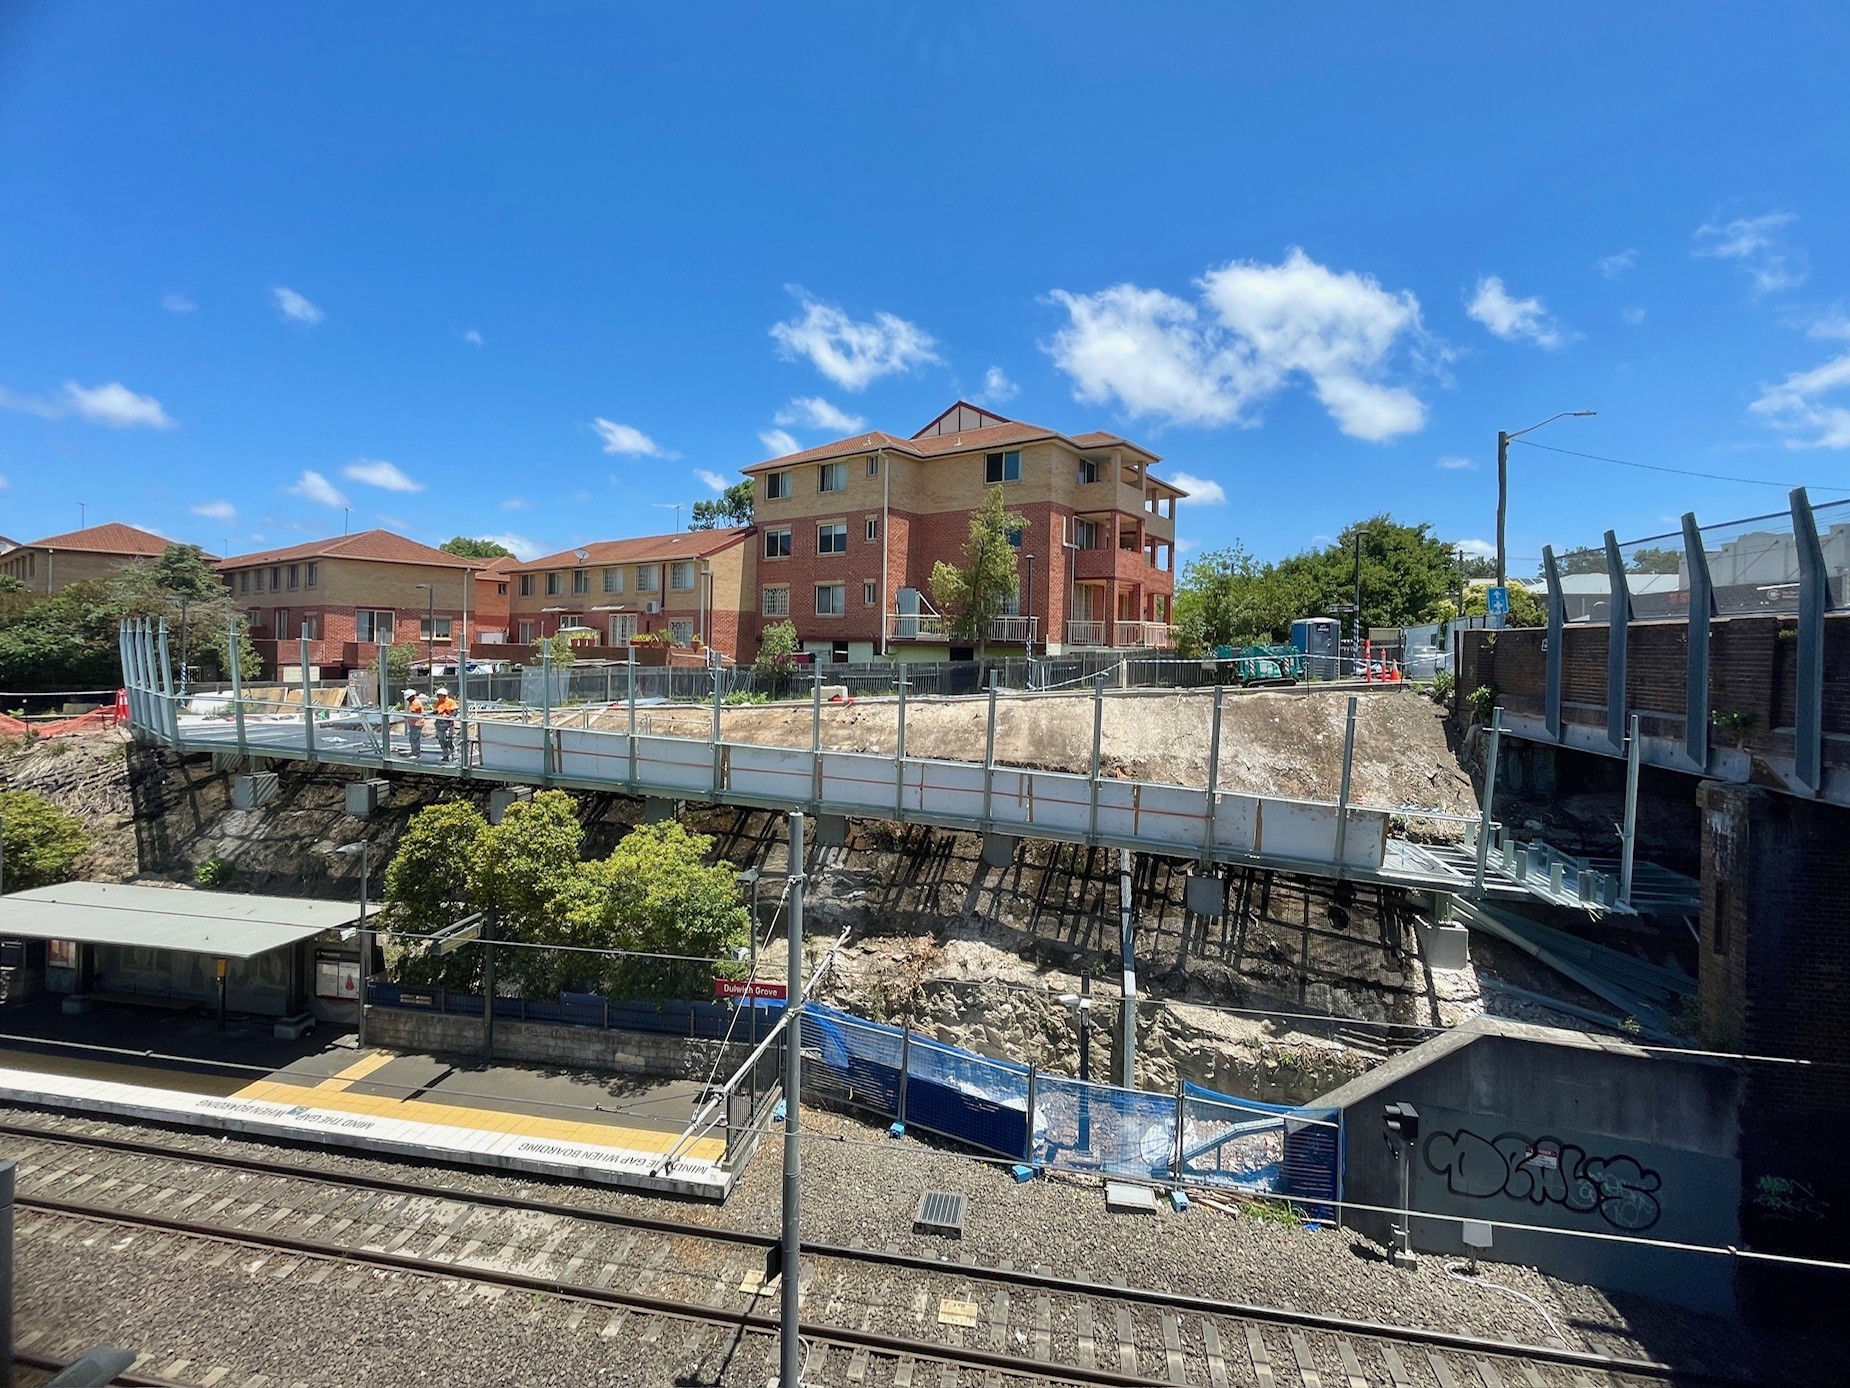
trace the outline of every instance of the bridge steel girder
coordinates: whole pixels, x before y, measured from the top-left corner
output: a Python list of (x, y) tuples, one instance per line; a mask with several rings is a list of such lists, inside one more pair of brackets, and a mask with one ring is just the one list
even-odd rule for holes
[(1544, 546), (1543, 563), (1548, 605), (1545, 660), (1544, 713), (1546, 733), (1557, 744), (1562, 741), (1563, 632), (1565, 621), (1565, 601), (1557, 559), (1551, 546)]
[(1713, 586), (1704, 546), (1694, 512), (1683, 514), (1681, 524), (1689, 583), (1687, 622), (1686, 721), (1684, 744), (1687, 757), (1699, 773), (1707, 773), (1710, 740), (1710, 633), (1714, 607)]
[(1609, 601), (1609, 628), (1607, 662), (1607, 741), (1615, 755), (1623, 755), (1626, 732), (1626, 693), (1628, 628), (1632, 613), (1629, 590), (1615, 532), (1608, 530), (1603, 537), (1610, 588)]
[(1822, 788), (1822, 749), (1824, 616), (1830, 605), (1827, 571), (1814, 516), (1805, 487), (1789, 493), (1799, 573), (1799, 611), (1798, 615), (1794, 739), (1794, 776), (1806, 794), (1816, 797)]

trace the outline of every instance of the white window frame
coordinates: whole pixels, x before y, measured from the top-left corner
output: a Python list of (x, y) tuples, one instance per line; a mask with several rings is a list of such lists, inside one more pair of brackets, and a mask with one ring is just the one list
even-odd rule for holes
[(637, 592), (642, 593), (655, 593), (660, 591), (661, 572), (659, 564), (637, 565)]
[(769, 617), (788, 617), (790, 613), (790, 590), (788, 585), (768, 585), (761, 592), (761, 615)]
[(520, 574), (519, 595), (523, 597), (534, 596), (536, 589), (535, 576), (532, 572)]
[(792, 495), (790, 473), (786, 470), (765, 474), (765, 500), (776, 500), (787, 499)]
[(524, 645), (530, 645), (535, 644), (537, 622), (525, 618), (517, 623), (517, 644)]
[[(1021, 477), (1021, 450), (1006, 450), (999, 452), (986, 454), (985, 463), (985, 485), (992, 485), (1019, 482)], [(990, 476), (991, 462), (997, 462), (996, 475)], [(1010, 475), (1011, 460), (1013, 465), (1013, 475)]]
[(880, 464), (878, 455), (870, 455), (867, 459), (867, 476), (872, 477), (878, 477)]
[(847, 488), (846, 462), (840, 461), (818, 464), (818, 493), (831, 493), (844, 492)]
[(878, 538), (879, 517), (869, 515), (865, 520), (865, 537), (868, 542), (876, 542)]
[(863, 602), (865, 607), (873, 607), (878, 605), (879, 601), (877, 580), (867, 578), (863, 583)]
[[(837, 582), (815, 585), (815, 615), (822, 617), (844, 617), (846, 612), (845, 597), (845, 583)], [(824, 593), (833, 593), (835, 597), (833, 607), (824, 608)]]
[[(816, 529), (816, 552), (818, 556), (846, 555), (848, 546), (846, 521), (818, 522)], [(825, 536), (837, 543), (832, 547), (825, 548)]]
[(589, 571), (581, 568), (573, 570), (572, 577), (572, 595), (586, 595), (590, 594)]
[[(764, 559), (784, 559), (792, 556), (792, 528), (787, 526), (768, 527), (764, 534)], [(772, 552), (775, 543), (777, 552)]]
[(692, 620), (676, 620), (669, 623), (669, 630), (671, 639), (676, 646), (683, 647), (691, 646), (695, 625)]
[[(395, 639), (396, 615), (394, 610), (384, 609), (362, 609), (356, 609), (355, 618), (356, 641), (361, 643), (390, 644)], [(384, 625), (387, 633), (385, 642), (379, 642), (378, 632), (381, 616), (385, 619)], [(361, 635), (362, 619), (367, 619), (367, 624), (370, 628), (370, 634)]]
[(695, 587), (695, 566), (692, 560), (672, 561), (669, 567), (669, 591), (693, 591)]
[(603, 568), (602, 579), (603, 592), (607, 594), (622, 594), (624, 590), (622, 571), (620, 567), (612, 566)]
[(435, 617), (435, 636), (431, 634), (432, 618), (422, 615), (419, 619), (419, 640), (429, 642), (448, 642), (452, 641), (453, 619), (446, 616)]
[(545, 576), (545, 595), (549, 597), (562, 595), (564, 591), (564, 576), (563, 571), (548, 571)]

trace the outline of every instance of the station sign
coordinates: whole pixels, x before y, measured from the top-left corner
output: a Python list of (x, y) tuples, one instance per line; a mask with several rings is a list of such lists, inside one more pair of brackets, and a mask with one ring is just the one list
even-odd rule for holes
[(745, 999), (785, 1001), (787, 997), (787, 985), (780, 983), (734, 979), (714, 979), (714, 997), (721, 999)]
[(1492, 586), (1486, 592), (1486, 614), (1493, 617), (1507, 617), (1509, 613), (1509, 593), (1506, 586)]

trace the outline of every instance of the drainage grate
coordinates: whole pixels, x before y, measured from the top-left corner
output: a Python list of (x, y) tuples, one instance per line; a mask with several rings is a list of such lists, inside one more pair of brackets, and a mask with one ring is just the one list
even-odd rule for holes
[(942, 1191), (927, 1191), (922, 1195), (915, 1221), (915, 1232), (936, 1233), (952, 1237), (961, 1238), (967, 1196), (962, 1194)]

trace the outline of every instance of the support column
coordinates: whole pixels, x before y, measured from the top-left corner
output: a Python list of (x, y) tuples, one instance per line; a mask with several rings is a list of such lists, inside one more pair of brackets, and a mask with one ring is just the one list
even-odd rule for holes
[(308, 763), (313, 766), (317, 762), (315, 742), (313, 694), (309, 660), (310, 648), (307, 623), (303, 623), (298, 648), (299, 667), (301, 672), (305, 747)]
[(785, 1048), (785, 1130), (783, 1151), (781, 1256), (782, 1280), (780, 1311), (780, 1388), (798, 1388), (802, 1363), (800, 1340), (800, 1115), (803, 987), (804, 827), (804, 814), (794, 811), (788, 816), (789, 840), (787, 849), (790, 895), (787, 934), (787, 988)]
[(1826, 567), (1814, 516), (1804, 487), (1792, 490), (1790, 500), (1799, 569), (1799, 608), (1797, 634), (1794, 743), (1794, 776), (1806, 792), (1816, 797), (1822, 785), (1822, 751), (1824, 616), (1831, 604)]
[(1628, 629), (1631, 613), (1629, 590), (1615, 532), (1608, 530), (1604, 538), (1606, 559), (1610, 590), (1607, 665), (1607, 742), (1615, 756), (1623, 753), (1625, 732)]
[(1712, 581), (1700, 530), (1693, 512), (1684, 514), (1681, 521), (1688, 586), (1685, 754), (1699, 773), (1707, 770), (1710, 735), (1710, 636), (1714, 605)]
[(1358, 696), (1350, 695), (1347, 704), (1343, 756), (1340, 774), (1335, 837), (1335, 864), (1340, 874), (1345, 858), (1348, 812), (1352, 783), (1353, 758), (1358, 707)]
[(627, 720), (628, 777), (629, 787), (632, 793), (636, 787), (638, 776), (636, 662), (634, 643), (627, 645)]
[(1137, 1000), (1133, 876), (1133, 860), (1129, 850), (1120, 850), (1120, 914), (1122, 987), (1123, 997), (1121, 1021), (1121, 1075), (1123, 1087), (1136, 1089), (1136, 1004)]
[(905, 665), (902, 661), (898, 666), (896, 726), (895, 781), (895, 813), (896, 819), (903, 814), (904, 771), (906, 752), (906, 708), (907, 682)]
[(232, 685), (237, 746), (240, 759), (248, 755), (248, 746), (239, 651), (241, 643), (237, 619), (233, 618), (229, 623), (228, 667)]
[(1562, 698), (1564, 655), (1565, 600), (1558, 564), (1551, 545), (1543, 547), (1544, 574), (1547, 590), (1547, 627), (1545, 659), (1544, 714), (1547, 734), (1557, 744), (1563, 739)]
[(982, 821), (986, 832), (990, 826), (992, 817), (993, 783), (995, 764), (996, 721), (998, 688), (996, 671), (989, 671), (986, 725), (986, 736), (984, 765)]
[(1089, 801), (1088, 844), (1096, 843), (1098, 824), (1098, 807), (1101, 766), (1103, 693), (1105, 675), (1101, 672), (1094, 676), (1093, 721), (1093, 731), (1089, 778)]

